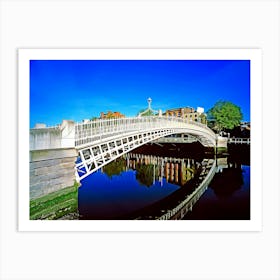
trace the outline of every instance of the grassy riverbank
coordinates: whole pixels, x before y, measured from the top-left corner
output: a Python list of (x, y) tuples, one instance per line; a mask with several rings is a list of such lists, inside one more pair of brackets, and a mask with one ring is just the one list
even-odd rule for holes
[(65, 188), (56, 192), (54, 192), (44, 196), (30, 201), (30, 220), (56, 220), (62, 218), (67, 215), (71, 214), (72, 219), (78, 216), (78, 189), (79, 185), (76, 181), (73, 186)]

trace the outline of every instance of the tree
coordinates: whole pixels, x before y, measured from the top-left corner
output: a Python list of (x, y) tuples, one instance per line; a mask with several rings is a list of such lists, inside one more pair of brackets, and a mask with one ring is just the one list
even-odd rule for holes
[[(148, 164), (146, 165), (140, 165), (136, 166), (137, 173), (136, 174), (136, 178), (140, 184), (145, 186), (149, 187), (153, 185), (154, 172), (154, 168), (153, 164)], [(156, 175), (156, 172), (155, 173)]]
[(113, 176), (114, 175), (120, 175), (124, 170), (125, 172), (126, 162), (124, 158), (120, 158), (104, 166), (103, 169), (104, 173), (111, 179)]
[(208, 112), (208, 118), (209, 122), (214, 122), (214, 127), (212, 128), (216, 130), (219, 132), (224, 129), (232, 129), (237, 126), (241, 124), (240, 123), (243, 117), (240, 107), (230, 102), (226, 101), (218, 101)]
[(207, 119), (205, 114), (203, 112), (200, 116), (200, 122), (204, 124), (207, 124)]
[(150, 109), (145, 109), (147, 110), (143, 109), (139, 111), (137, 115), (140, 115), (141, 113), (141, 116), (154, 116), (155, 115), (153, 111)]

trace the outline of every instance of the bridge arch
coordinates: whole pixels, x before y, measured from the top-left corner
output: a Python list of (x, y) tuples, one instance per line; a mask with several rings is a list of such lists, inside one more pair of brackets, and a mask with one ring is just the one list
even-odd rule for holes
[(185, 133), (195, 135), (204, 146), (209, 147), (216, 147), (216, 136), (214, 132), (205, 125), (197, 122), (188, 121), (182, 118), (174, 117), (154, 116), (150, 117), (123, 118), (117, 119), (96, 120), (87, 123), (75, 124), (75, 147), (78, 151), (81, 160), (76, 165), (76, 179), (80, 181), (97, 170), (124, 154), (152, 141), (172, 134)]

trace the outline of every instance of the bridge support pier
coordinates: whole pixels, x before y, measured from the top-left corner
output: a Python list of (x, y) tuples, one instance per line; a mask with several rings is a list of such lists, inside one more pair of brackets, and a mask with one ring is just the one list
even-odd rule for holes
[(223, 137), (219, 136), (217, 136), (215, 151), (215, 154), (221, 154), (228, 151), (228, 138)]

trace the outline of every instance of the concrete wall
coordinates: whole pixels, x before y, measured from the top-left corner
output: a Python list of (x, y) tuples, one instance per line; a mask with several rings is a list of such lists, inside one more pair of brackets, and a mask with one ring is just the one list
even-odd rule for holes
[(68, 121), (64, 120), (60, 126), (47, 128), (42, 125), (36, 125), (34, 129), (30, 129), (30, 140), (29, 138), (30, 146), (30, 151), (46, 149), (67, 148), (71, 147), (74, 148), (75, 142), (75, 123), (72, 121)]
[(228, 138), (219, 136), (217, 138), (217, 148), (227, 148)]
[(30, 140), (29, 138), (30, 144), (30, 150), (36, 150), (49, 149), (60, 148), (61, 146), (61, 142), (62, 134), (60, 128), (38, 128), (34, 129), (31, 129), (30, 132)]
[(62, 148), (58, 149), (54, 149), (42, 150), (30, 151), (30, 199), (41, 197), (48, 194), (62, 189), (73, 185), (75, 178), (75, 162), (77, 158), (77, 151), (73, 148)]

